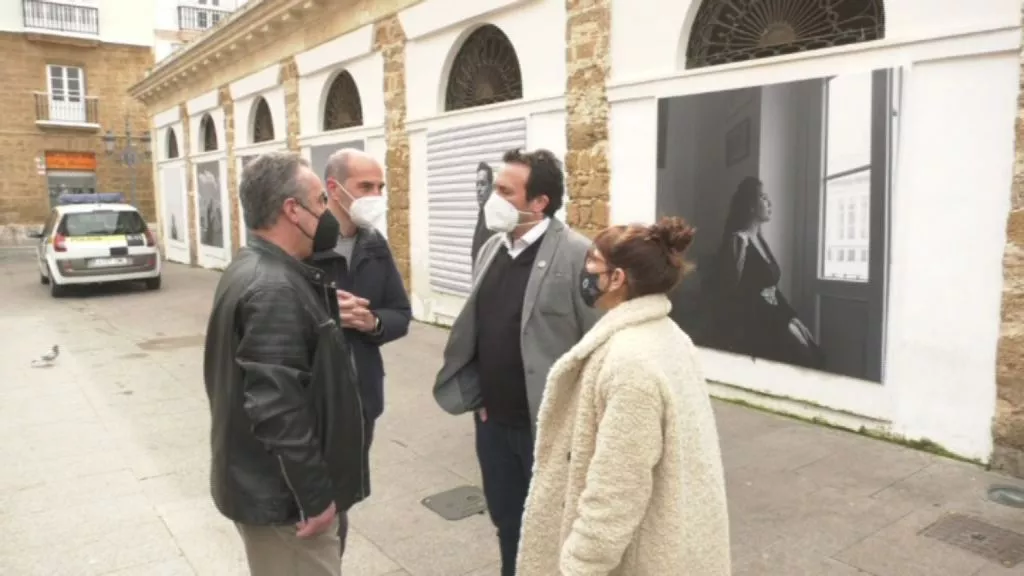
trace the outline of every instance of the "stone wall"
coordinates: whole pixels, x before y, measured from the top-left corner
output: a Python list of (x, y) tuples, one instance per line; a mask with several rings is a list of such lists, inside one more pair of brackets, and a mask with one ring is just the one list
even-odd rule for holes
[[(1004, 277), (1002, 300), (1002, 323), (997, 355), (997, 399), (993, 430), (994, 449), (991, 466), (1024, 479), (1024, 89), (1018, 97), (1018, 114), (1015, 123), (1016, 145), (1016, 158), (1011, 195), (1011, 209), (1007, 226), (1007, 238), (1003, 261)], [(1022, 75), (1024, 75), (1024, 48), (1021, 54)]]
[(570, 225), (590, 237), (609, 224), (610, 170), (608, 155), (608, 125), (609, 107), (606, 91), (606, 83), (610, 68), (610, 27), (611, 11), (610, 0), (566, 0), (567, 71), (566, 108), (567, 153), (566, 158), (567, 187), (570, 200), (567, 210), (567, 220)]
[[(50, 211), (47, 178), (37, 172), (36, 162), (48, 151), (89, 152), (96, 156), (97, 191), (122, 192), (126, 199), (130, 198), (132, 168), (121, 165), (118, 156), (106, 156), (102, 136), (108, 129), (121, 136), (124, 132), (126, 115), (133, 134), (137, 137), (149, 132), (146, 111), (141, 105), (126, 95), (127, 90), (154, 61), (150, 47), (94, 43), (68, 43), (64, 41), (51, 41), (16, 33), (0, 33), (0, 52), (3, 56), (0, 92), (0, 107), (3, 111), (3, 120), (0, 125), (0, 227), (4, 230), (20, 230), (25, 227), (36, 228), (42, 225)], [(36, 124), (37, 112), (33, 92), (48, 92), (47, 68), (49, 64), (81, 67), (84, 71), (86, 96), (97, 97), (99, 130), (43, 127)], [(153, 171), (144, 157), (135, 168), (137, 202), (146, 220), (153, 222), (156, 217), (153, 189)], [(16, 236), (0, 237), (0, 243), (14, 243)]]
[(386, 161), (386, 178), (388, 185), (388, 240), (397, 265), (407, 290), (411, 289), (409, 218), (409, 141), (406, 125), (405, 35), (398, 17), (393, 15), (376, 22), (374, 33), (374, 49), (382, 52), (384, 64), (384, 90), (386, 117), (385, 137), (387, 146)]
[(186, 231), (189, 242), (189, 261), (192, 266), (198, 265), (198, 245), (197, 222), (196, 193), (191, 155), (191, 136), (189, 126), (187, 104), (182, 102), (179, 106), (179, 113), (185, 127), (182, 131), (183, 137), (179, 150), (183, 152), (182, 157), (184, 157), (186, 189), (186, 210), (187, 220)]
[(280, 62), (279, 83), (283, 88), (284, 92), (286, 116), (286, 141), (288, 150), (295, 152), (300, 150), (298, 139), (300, 132), (299, 83), (298, 67), (293, 55)]
[(223, 86), (218, 91), (219, 106), (224, 110), (226, 163), (227, 182), (229, 203), (228, 212), (230, 216), (231, 228), (230, 234), (232, 253), (237, 253), (240, 247), (240, 241), (242, 225), (238, 199), (238, 181), (239, 177), (235, 155), (235, 130), (234, 103), (232, 99), (229, 86)]

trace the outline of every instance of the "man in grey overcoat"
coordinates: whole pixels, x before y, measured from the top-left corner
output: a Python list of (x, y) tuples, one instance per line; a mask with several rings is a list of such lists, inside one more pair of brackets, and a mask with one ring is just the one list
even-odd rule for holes
[(554, 362), (572, 347), (595, 322), (597, 312), (582, 301), (578, 282), (591, 241), (553, 217), (562, 205), (565, 192), (562, 164), (550, 151), (541, 149), (531, 152), (507, 151), (484, 210), (487, 227), (494, 233), (481, 248), (474, 264), (472, 292), (452, 327), (444, 353), (444, 363), (434, 384), (434, 397), (442, 408), (452, 414), (474, 413), (477, 455), (481, 468), (485, 496), (492, 521), (497, 528), (502, 563), (501, 576), (513, 576), (523, 510), (532, 472), (534, 429), (548, 371)]

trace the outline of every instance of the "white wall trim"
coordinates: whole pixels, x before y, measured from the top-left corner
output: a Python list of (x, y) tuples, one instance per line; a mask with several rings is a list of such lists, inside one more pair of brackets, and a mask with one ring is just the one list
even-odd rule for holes
[(204, 152), (190, 156), (194, 171), (195, 164), (217, 160), (227, 160), (227, 154), (225, 150), (216, 150), (218, 151)]
[(307, 76), (331, 67), (341, 67), (350, 61), (370, 54), (373, 50), (373, 24), (369, 24), (342, 35), (305, 52), (296, 55), (295, 59), (298, 71), (299, 77)]
[[(237, 146), (234, 151), (234, 155), (237, 161), (241, 156), (247, 156), (258, 155), (278, 151), (287, 151), (287, 143), (286, 138), (267, 142), (261, 142), (257, 144), (250, 144), (243, 147)], [(239, 177), (241, 173), (239, 170)]]
[(416, 4), (398, 13), (398, 17), (409, 41), (420, 39), (443, 31), (459, 25), (465, 22), (535, 0), (476, 0), (470, 3), (463, 0), (428, 0)]
[(464, 109), (441, 113), (430, 117), (419, 118), (407, 121), (406, 127), (408, 131), (416, 131), (426, 129), (442, 129), (486, 120), (493, 117), (507, 118), (517, 115), (525, 116), (546, 113), (564, 111), (565, 107), (565, 99), (562, 94), (527, 100), (517, 100), (502, 102), (485, 106)]
[(216, 89), (192, 99), (187, 102), (187, 112), (189, 116), (196, 116), (215, 108), (219, 106), (218, 90)]
[(230, 84), (229, 89), (232, 100), (236, 101), (256, 93), (265, 91), (278, 85), (279, 74), (281, 65), (276, 63), (266, 68)]
[(1007, 52), (1019, 50), (1021, 45), (1021, 28), (1016, 26), (969, 32), (939, 38), (927, 37), (905, 40), (886, 40), (799, 53), (777, 57), (769, 60), (757, 60), (712, 67), (678, 71), (674, 73), (617, 80), (608, 84), (608, 101), (616, 102), (653, 97), (659, 98), (726, 90), (744, 87), (782, 83), (834, 74), (838, 70), (851, 71), (850, 55), (858, 55), (857, 63), (851, 66), (862, 71), (895, 67), (910, 61), (920, 62)]
[(154, 128), (162, 128), (179, 121), (180, 119), (180, 106), (175, 106), (162, 112), (158, 113), (152, 117), (152, 124)]
[(385, 135), (385, 125), (378, 125), (376, 126), (358, 126), (339, 130), (304, 136), (300, 136), (298, 140), (301, 147), (314, 147), (359, 139), (379, 138)]

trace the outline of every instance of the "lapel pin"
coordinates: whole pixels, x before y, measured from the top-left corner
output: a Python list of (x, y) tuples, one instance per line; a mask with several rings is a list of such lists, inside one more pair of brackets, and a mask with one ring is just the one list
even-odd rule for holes
[(542, 268), (546, 267), (546, 261), (540, 260), (537, 265), (539, 267), (537, 268)]

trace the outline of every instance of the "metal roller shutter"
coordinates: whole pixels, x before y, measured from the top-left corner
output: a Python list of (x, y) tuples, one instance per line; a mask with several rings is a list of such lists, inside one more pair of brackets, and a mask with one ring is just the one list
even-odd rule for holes
[(428, 209), (429, 263), (430, 284), (433, 290), (465, 297), (469, 295), (471, 287), (471, 244), (479, 212), (475, 186), (477, 165), (483, 161), (496, 168), (505, 152), (514, 148), (526, 148), (526, 118), (517, 118), (431, 132), (427, 135), (427, 187)]

